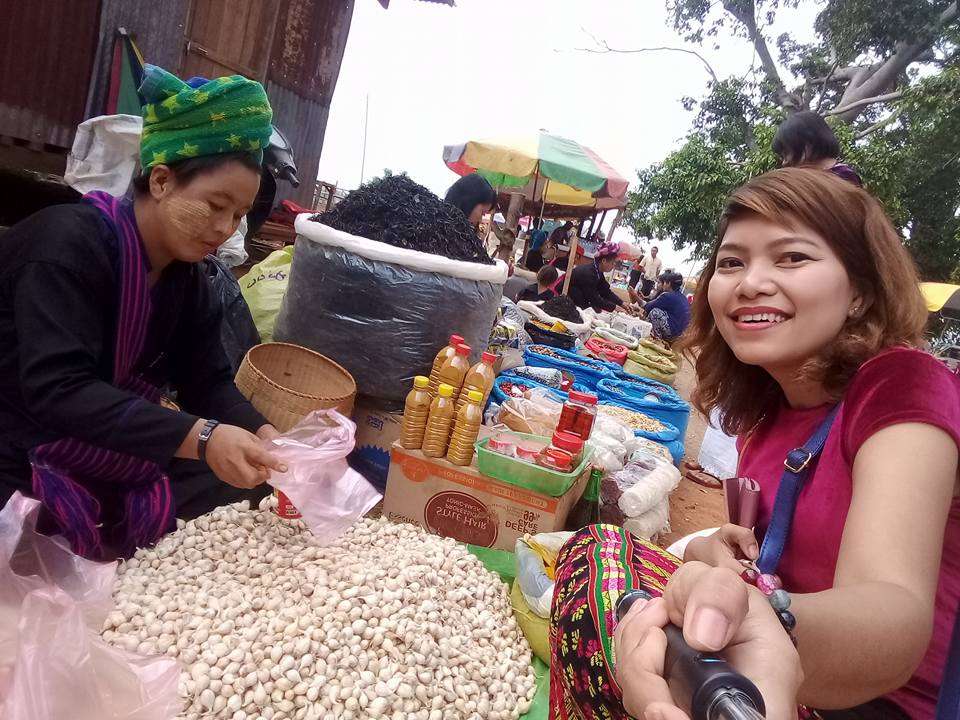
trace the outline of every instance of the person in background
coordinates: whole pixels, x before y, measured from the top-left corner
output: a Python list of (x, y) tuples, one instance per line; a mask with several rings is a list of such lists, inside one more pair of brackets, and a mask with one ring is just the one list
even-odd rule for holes
[(568, 296), (581, 308), (591, 307), (598, 312), (605, 310), (610, 311), (623, 307), (624, 301), (612, 291), (604, 275), (614, 269), (620, 249), (619, 242), (608, 242), (598, 246), (593, 261), (576, 267), (572, 270)]
[(643, 275), (643, 269), (642, 267), (645, 256), (645, 252), (641, 247), (639, 256), (634, 262), (630, 271), (628, 284), (629, 288), (635, 289), (638, 285)]
[(519, 294), (518, 300), (539, 301), (549, 300), (556, 297), (556, 293), (552, 288), (559, 278), (559, 274), (554, 266), (547, 265), (538, 270), (536, 282), (529, 285)]
[[(140, 92), (146, 100), (140, 158), (143, 174), (134, 179), (133, 201), (98, 192), (87, 193), (80, 203), (48, 207), (9, 229), (0, 240), (0, 506), (16, 491), (41, 500), (41, 526), (65, 537), (75, 553), (94, 559), (129, 558), (138, 547), (148, 547), (175, 528), (175, 518), (193, 518), (227, 503), (262, 498), (269, 470), (285, 470), (261, 443), (279, 435), (238, 391), (220, 340), (221, 312), (200, 262), (228, 238), (251, 207), (259, 187), (262, 150), (270, 138), (272, 112), (262, 85), (238, 76), (218, 78), (194, 89), (160, 68), (148, 65)], [(173, 388), (180, 410), (161, 403), (163, 390)]]
[(645, 297), (649, 297), (657, 282), (662, 270), (662, 260), (658, 255), (658, 247), (653, 245), (649, 255), (645, 257), (641, 264), (643, 274), (641, 290), (640, 294)]
[(478, 228), (485, 214), (490, 213), (496, 207), (497, 199), (496, 191), (487, 180), (477, 173), (473, 173), (460, 178), (447, 191), (445, 201), (460, 209), (474, 228)]
[(572, 221), (567, 221), (555, 228), (549, 235), (549, 239), (556, 248), (567, 244), (572, 236), (574, 225)]
[(840, 145), (834, 133), (823, 117), (812, 111), (802, 111), (791, 114), (779, 127), (772, 144), (773, 152), (778, 156), (781, 167), (810, 167), (828, 171), (858, 186), (863, 186), (861, 178), (852, 167), (840, 161)]
[(690, 303), (681, 291), (683, 280), (681, 275), (673, 271), (668, 271), (660, 275), (658, 293), (654, 299), (644, 304), (642, 310), (643, 314), (653, 326), (651, 334), (656, 338), (669, 342), (673, 341), (683, 333), (689, 324), (691, 315)]
[(551, 240), (547, 239), (540, 246), (529, 250), (525, 259), (524, 266), (532, 272), (538, 272), (544, 265), (552, 262), (557, 256), (557, 249)]

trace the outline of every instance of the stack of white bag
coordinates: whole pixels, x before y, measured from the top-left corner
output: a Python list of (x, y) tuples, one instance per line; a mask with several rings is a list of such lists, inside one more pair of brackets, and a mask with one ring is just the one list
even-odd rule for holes
[(600, 497), (600, 521), (621, 526), (641, 539), (652, 540), (661, 533), (669, 532), (669, 495), (679, 485), (680, 473), (673, 465), (658, 457), (642, 452), (637, 452), (622, 470), (607, 474), (601, 482)]

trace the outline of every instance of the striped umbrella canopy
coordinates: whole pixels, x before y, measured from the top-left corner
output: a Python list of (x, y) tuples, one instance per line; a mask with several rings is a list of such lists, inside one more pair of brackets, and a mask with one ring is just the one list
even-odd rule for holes
[(498, 189), (515, 188), (533, 201), (559, 205), (610, 208), (624, 207), (628, 181), (608, 163), (590, 149), (574, 141), (540, 131), (540, 133), (518, 138), (495, 140), (477, 140), (444, 147), (443, 158), (448, 167), (461, 176), (476, 172), (484, 176)]

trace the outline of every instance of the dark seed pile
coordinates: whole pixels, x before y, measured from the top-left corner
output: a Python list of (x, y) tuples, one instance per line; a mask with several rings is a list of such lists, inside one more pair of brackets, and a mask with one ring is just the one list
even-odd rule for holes
[(404, 174), (387, 176), (370, 181), (348, 195), (328, 212), (313, 216), (313, 220), (342, 231), (397, 247), (439, 255), (455, 260), (489, 264), (494, 264), (473, 228), (459, 209), (443, 201), (426, 188), (416, 183)]
[(546, 301), (541, 305), (541, 310), (553, 317), (579, 324), (583, 322), (582, 317), (575, 302), (567, 296), (563, 295), (559, 295), (556, 297)]

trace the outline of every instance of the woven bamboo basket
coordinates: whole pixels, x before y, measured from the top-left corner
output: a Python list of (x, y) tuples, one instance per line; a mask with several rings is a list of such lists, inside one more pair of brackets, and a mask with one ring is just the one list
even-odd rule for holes
[(351, 417), (356, 391), (356, 384), (349, 372), (335, 362), (318, 353), (296, 345), (284, 343), (266, 343), (254, 347), (246, 355), (238, 371), (235, 382), (241, 392), (266, 419), (282, 433), (289, 430), (311, 411), (323, 409), (336, 409), (347, 417)]

